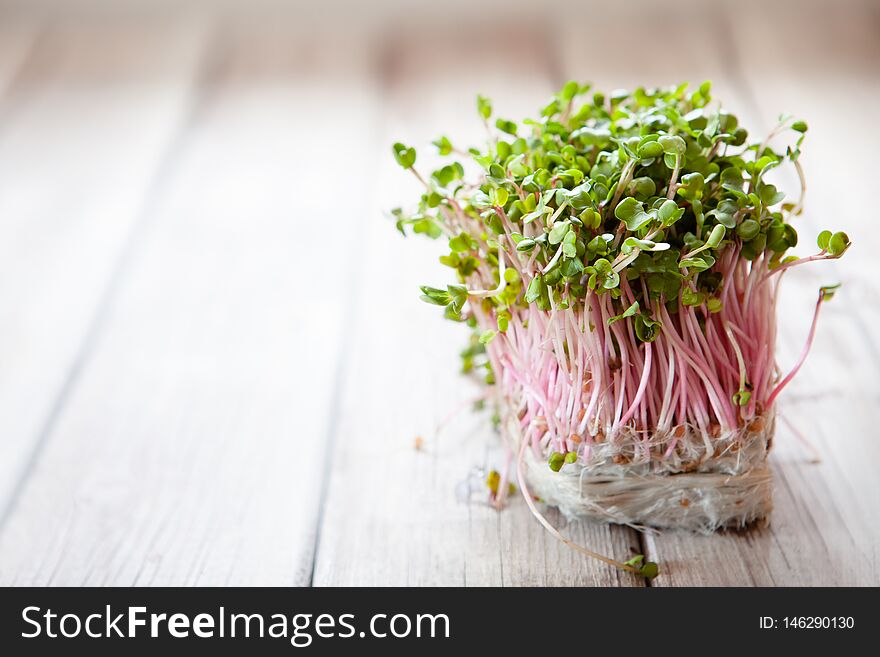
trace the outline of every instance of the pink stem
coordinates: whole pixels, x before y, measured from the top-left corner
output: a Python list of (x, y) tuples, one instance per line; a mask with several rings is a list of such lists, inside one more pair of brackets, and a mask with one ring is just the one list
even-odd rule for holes
[(638, 407), (644, 396), (651, 370), (651, 364), (652, 356), (651, 343), (645, 343), (645, 360), (642, 375), (635, 397), (630, 406), (619, 423), (625, 425), (633, 415)]

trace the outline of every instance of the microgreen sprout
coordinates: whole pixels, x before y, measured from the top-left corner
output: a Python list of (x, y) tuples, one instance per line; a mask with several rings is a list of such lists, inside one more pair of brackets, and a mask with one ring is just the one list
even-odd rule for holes
[[(416, 171), (416, 149), (397, 142), (392, 149), (398, 164), (414, 174), (425, 188), (414, 212), (393, 211), (399, 231), (447, 239), (449, 250), (439, 260), (455, 271), (456, 282), (444, 288), (422, 287), (423, 301), (444, 307), (445, 317), (470, 325), (475, 335), (462, 355), (465, 372), (482, 372), (508, 410), (512, 408), (530, 446), (555, 472), (579, 460), (591, 442), (640, 433), (673, 434), (683, 426), (715, 439), (732, 435), (771, 410), (777, 397), (800, 368), (812, 342), (820, 306), (833, 295), (834, 287), (821, 288), (805, 350), (789, 375), (781, 376), (774, 357), (778, 279), (788, 269), (807, 262), (840, 258), (851, 245), (847, 234), (824, 229), (817, 238), (818, 252), (801, 258), (789, 254), (799, 241), (794, 224), (802, 209), (805, 183), (799, 159), (808, 124), (785, 116), (764, 140), (753, 141), (736, 116), (712, 104), (709, 82), (692, 91), (687, 86), (592, 94), (590, 86), (570, 81), (531, 119), (515, 122), (493, 116), (493, 103), (480, 95), (476, 109), (490, 136), (482, 146), (459, 151), (445, 135), (434, 142), (439, 155), (453, 159), (426, 176)], [(798, 197), (790, 202), (771, 180), (771, 172), (787, 162), (795, 168), (801, 184)]]
[[(497, 497), (501, 489), (502, 475), (496, 470), (491, 470), (487, 476), (486, 483), (492, 497)], [(507, 495), (513, 495), (516, 491), (516, 486), (512, 483), (507, 483)]]
[(639, 573), (647, 579), (653, 579), (658, 575), (659, 571), (658, 565), (654, 562), (646, 561), (644, 555), (638, 554), (623, 563), (638, 569)]

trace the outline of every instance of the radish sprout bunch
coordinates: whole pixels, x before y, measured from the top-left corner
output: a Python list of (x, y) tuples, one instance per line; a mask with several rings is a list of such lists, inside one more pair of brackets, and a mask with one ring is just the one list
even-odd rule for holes
[[(784, 116), (766, 140), (754, 142), (733, 115), (710, 104), (710, 85), (601, 93), (590, 93), (590, 87), (569, 81), (536, 118), (515, 122), (493, 117), (491, 102), (478, 96), (477, 109), (489, 132), (485, 147), (461, 150), (445, 136), (433, 143), (450, 162), (426, 176), (415, 171), (416, 150), (399, 143), (392, 149), (399, 165), (415, 174), (425, 187), (415, 214), (395, 210), (398, 229), (447, 240), (449, 249), (440, 261), (455, 271), (456, 282), (442, 288), (422, 287), (424, 301), (445, 307), (446, 317), (474, 327), (473, 341), (463, 355), (466, 370), (481, 370), (519, 424), (526, 443), (557, 472), (566, 464), (588, 462), (593, 444), (663, 435), (662, 449), (646, 457), (663, 460), (674, 452), (676, 439), (686, 431), (703, 436), (708, 445), (762, 419), (806, 357), (820, 307), (834, 288), (821, 288), (806, 349), (791, 373), (782, 377), (774, 358), (777, 287), (785, 271), (801, 263), (840, 257), (850, 245), (844, 232), (821, 232), (816, 254), (799, 258), (789, 254), (799, 239), (793, 224), (801, 211), (805, 186), (798, 158), (807, 124)], [(801, 179), (800, 197), (791, 202), (768, 180), (770, 172), (789, 161)], [(780, 153), (768, 142), (788, 131), (790, 146)]]

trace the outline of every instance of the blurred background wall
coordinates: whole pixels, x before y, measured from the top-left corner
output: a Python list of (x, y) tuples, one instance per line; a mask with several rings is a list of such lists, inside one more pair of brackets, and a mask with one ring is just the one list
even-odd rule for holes
[[(428, 24), (460, 27), (482, 21), (496, 25), (505, 21), (526, 19), (534, 22), (560, 25), (571, 19), (613, 19), (655, 7), (686, 22), (693, 19), (693, 11), (716, 3), (712, 0), (623, 0), (619, 2), (602, 2), (594, 0), (575, 0), (565, 3), (549, 3), (526, 0), (446, 0), (442, 2), (419, 0), (375, 0), (368, 2), (357, 0), (56, 0), (2, 0), (0, 8), (23, 12), (47, 12), (57, 15), (134, 15), (179, 14), (189, 12), (205, 12), (244, 19), (271, 16), (288, 17), (296, 22), (332, 27), (353, 24), (360, 28), (379, 28), (392, 24)], [(875, 5), (875, 0), (777, 0), (769, 4), (789, 7), (792, 14), (813, 8), (823, 8), (827, 11), (845, 11), (848, 6)], [(718, 2), (730, 9), (767, 6), (768, 2), (760, 0), (741, 0), (735, 3)]]

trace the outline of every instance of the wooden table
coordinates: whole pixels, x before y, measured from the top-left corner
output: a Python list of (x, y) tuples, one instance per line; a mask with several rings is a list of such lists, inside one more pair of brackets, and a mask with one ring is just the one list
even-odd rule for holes
[[(446, 282), (435, 242), (401, 238), (384, 212), (417, 191), (391, 160), (389, 144), (399, 138), (424, 147), (442, 132), (464, 143), (481, 137), (472, 99), (478, 91), (491, 96), (501, 116), (520, 119), (567, 78), (589, 79), (604, 88), (713, 79), (717, 95), (757, 133), (767, 132), (780, 112), (795, 111), (811, 125), (802, 160), (810, 183), (799, 251), (807, 253), (821, 227), (847, 230), (856, 244), (845, 259), (790, 274), (781, 303), (780, 363), (793, 363), (804, 340), (817, 285), (841, 279), (846, 286), (825, 310), (810, 360), (783, 398), (775, 454), (776, 508), (769, 528), (701, 537), (669, 532), (655, 535), (550, 517), (576, 540), (615, 557), (641, 550), (662, 566), (654, 585), (880, 585), (880, 393), (880, 283), (872, 258), (880, 132), (874, 125), (880, 98), (880, 13), (875, 5), (848, 2), (826, 9), (804, 4), (748, 3), (732, 15), (694, 3), (637, 7), (611, 15), (590, 7), (549, 21), (509, 16), (486, 26), (412, 21), (407, 29), (331, 21), (334, 30), (309, 29), (293, 19), (245, 20), (200, 13), (143, 19), (15, 14), (0, 22), (0, 585), (644, 585), (633, 577), (580, 557), (546, 535), (520, 501), (499, 514), (478, 494), (460, 496), (477, 471), (500, 465), (504, 455), (484, 416), (461, 411), (479, 391), (456, 373), (463, 333), (417, 299), (417, 284)], [(332, 251), (318, 247), (333, 234)], [(781, 180), (794, 191), (790, 171)]]

